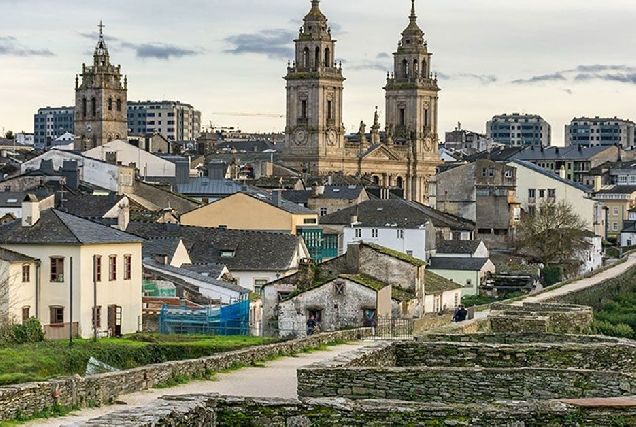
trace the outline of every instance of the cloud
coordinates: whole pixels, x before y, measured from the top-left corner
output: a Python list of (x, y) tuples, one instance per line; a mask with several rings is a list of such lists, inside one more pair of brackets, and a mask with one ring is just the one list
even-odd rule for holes
[(224, 52), (237, 55), (248, 54), (257, 54), (264, 55), (271, 59), (289, 59), (294, 57), (294, 49), (290, 45), (289, 40), (295, 39), (295, 34), (291, 31), (280, 29), (274, 29), (270, 30), (264, 30), (257, 33), (249, 34), (245, 33), (227, 37), (223, 40), (228, 44), (233, 45), (233, 47), (225, 49)]
[[(111, 36), (104, 36), (107, 45), (116, 45), (122, 48), (133, 50), (137, 58), (146, 59), (151, 58), (165, 60), (169, 60), (172, 58), (182, 58), (180, 57), (199, 55), (203, 51), (181, 47), (175, 45), (160, 43), (144, 43), (138, 44), (130, 42)], [(95, 32), (85, 33), (80, 32), (79, 35), (85, 38), (97, 41), (99, 37), (99, 33)]]
[(561, 90), (569, 95), (572, 95), (573, 93), (574, 92), (570, 89), (568, 88), (564, 88)]
[(391, 58), (391, 55), (387, 53), (379, 53), (378, 55), (377, 53), (376, 59), (384, 59)]
[(438, 72), (437, 75), (438, 79), (443, 80), (450, 80), (469, 79), (476, 80), (483, 84), (487, 84), (494, 83), (498, 81), (497, 77), (493, 75), (483, 75), (471, 73), (447, 74)]
[(53, 52), (48, 49), (31, 49), (24, 46), (19, 43), (15, 37), (9, 36), (0, 36), (0, 56), (19, 56), (23, 57), (30, 56), (55, 56)]
[(636, 84), (636, 67), (622, 64), (616, 65), (595, 64), (591, 65), (579, 65), (574, 68), (556, 72), (555, 73), (536, 76), (525, 79), (521, 79), (513, 80), (512, 83), (517, 84), (530, 84), (553, 81), (586, 82), (596, 80), (632, 84)]

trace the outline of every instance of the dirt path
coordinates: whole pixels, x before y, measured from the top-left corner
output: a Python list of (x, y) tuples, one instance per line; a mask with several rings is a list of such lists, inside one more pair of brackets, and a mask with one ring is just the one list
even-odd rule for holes
[(84, 409), (63, 417), (40, 420), (35, 420), (24, 425), (27, 426), (47, 426), (56, 427), (84, 421), (113, 412), (147, 405), (162, 395), (178, 395), (200, 393), (218, 393), (226, 395), (253, 397), (270, 397), (293, 398), (297, 397), (297, 387), (296, 368), (334, 357), (339, 354), (357, 349), (370, 343), (351, 343), (327, 348), (323, 350), (310, 353), (301, 353), (294, 357), (286, 357), (264, 363), (264, 367), (250, 367), (227, 373), (217, 374), (213, 380), (197, 381), (167, 389), (151, 389), (122, 396), (117, 400), (124, 403), (94, 408)]

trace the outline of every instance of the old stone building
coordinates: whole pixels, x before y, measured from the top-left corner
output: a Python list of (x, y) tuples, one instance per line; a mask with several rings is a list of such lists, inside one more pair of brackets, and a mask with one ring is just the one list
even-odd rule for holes
[(286, 140), (283, 160), (287, 166), (307, 174), (318, 175), (336, 172), (359, 176), (370, 175), (376, 184), (384, 188), (402, 188), (405, 199), (428, 203), (429, 181), (438, 163), (437, 146), (438, 87), (437, 80), (431, 73), (431, 58), (423, 32), (418, 25), (413, 0), (409, 22), (394, 54), (394, 71), (388, 74), (385, 89), (385, 131), (381, 132), (377, 109), (368, 135), (365, 124), (361, 122), (358, 137), (347, 139), (342, 121), (342, 110), (344, 79), (341, 64), (334, 64), (335, 42), (325, 16), (319, 8), (320, 0), (312, 0), (312, 6), (295, 41), (295, 61), (287, 66), (287, 106)]
[(111, 64), (108, 50), (103, 37), (103, 29), (104, 25), (100, 22), (99, 38), (93, 56), (93, 66), (82, 64), (81, 83), (79, 79), (80, 75), (76, 76), (75, 90), (76, 94), (74, 127), (77, 140), (75, 148), (83, 150), (94, 148), (115, 139), (127, 140), (127, 78), (121, 74), (121, 65), (115, 66)]

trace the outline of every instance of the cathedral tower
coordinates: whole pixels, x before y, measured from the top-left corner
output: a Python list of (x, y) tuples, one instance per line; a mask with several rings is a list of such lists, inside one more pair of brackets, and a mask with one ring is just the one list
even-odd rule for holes
[(292, 64), (288, 64), (287, 75), (283, 78), (287, 81), (286, 88), (287, 93), (286, 138), (283, 159), (288, 166), (314, 174), (323, 174), (335, 158), (342, 159), (343, 154), (345, 129), (342, 124), (342, 112), (343, 78), (341, 65), (336, 65), (334, 60), (336, 40), (332, 39), (331, 30), (327, 24), (327, 19), (319, 7), (320, 0), (311, 0), (311, 10), (304, 18), (304, 22), (295, 41), (295, 59)]
[(76, 149), (87, 150), (115, 139), (127, 140), (127, 78), (122, 76), (119, 65), (115, 66), (110, 64), (109, 55), (103, 36), (103, 25), (100, 21), (99, 28), (99, 38), (93, 56), (93, 66), (82, 64), (81, 85), (77, 75), (75, 86), (76, 95), (75, 100), (75, 134), (77, 138), (75, 145)]
[(438, 89), (437, 78), (431, 74), (431, 58), (432, 54), (428, 52), (427, 43), (424, 38), (424, 33), (417, 24), (417, 17), (415, 13), (415, 0), (411, 0), (412, 4), (408, 27), (402, 32), (402, 37), (394, 54), (394, 70), (387, 78), (385, 89), (385, 108), (387, 136), (396, 146), (408, 146), (410, 160), (409, 171), (405, 184), (405, 198), (413, 200), (424, 201), (428, 199), (429, 185), (429, 178), (434, 175), (439, 161), (437, 150), (438, 136), (437, 122), (438, 116)]

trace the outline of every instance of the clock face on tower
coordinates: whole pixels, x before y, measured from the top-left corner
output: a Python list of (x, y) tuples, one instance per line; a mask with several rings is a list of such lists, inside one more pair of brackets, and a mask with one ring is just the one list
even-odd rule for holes
[(92, 124), (88, 123), (86, 126), (86, 130), (87, 132), (91, 132), (92, 130)]
[(306, 143), (307, 135), (307, 131), (303, 128), (297, 128), (294, 132), (292, 136), (293, 140), (296, 145), (300, 145)]

